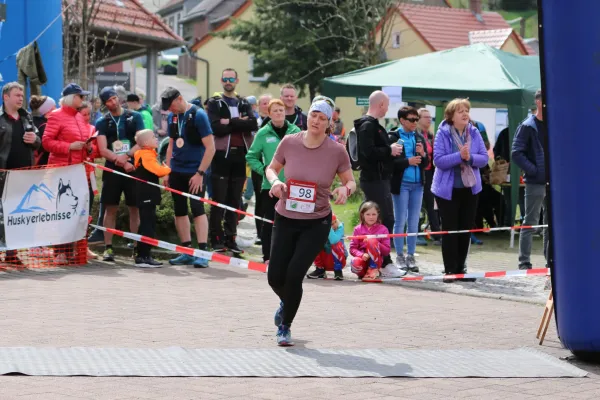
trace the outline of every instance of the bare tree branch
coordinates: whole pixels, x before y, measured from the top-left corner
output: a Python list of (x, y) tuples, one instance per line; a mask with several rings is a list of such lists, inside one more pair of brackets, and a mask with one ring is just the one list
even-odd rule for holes
[(319, 65), (319, 66), (303, 76), (294, 81), (293, 84), (296, 84), (301, 83), (307, 78), (311, 75), (320, 70), (330, 65), (331, 65), (345, 61), (350, 62), (360, 63), (361, 61), (357, 60), (353, 60), (345, 58), (338, 58), (340, 59), (332, 60), (324, 64)]

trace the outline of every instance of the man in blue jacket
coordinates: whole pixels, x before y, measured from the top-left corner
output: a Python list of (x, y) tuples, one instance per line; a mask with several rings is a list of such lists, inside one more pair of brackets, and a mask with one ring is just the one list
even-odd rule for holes
[[(547, 183), (546, 177), (544, 148), (547, 140), (547, 129), (543, 119), (541, 89), (535, 93), (536, 112), (523, 121), (517, 129), (512, 146), (512, 161), (525, 172), (525, 214), (524, 225), (538, 225), (540, 212), (544, 206), (544, 224), (547, 224), (546, 187)], [(519, 249), (519, 269), (532, 269), (530, 258), (534, 229), (525, 229), (520, 232)], [(547, 259), (548, 238), (546, 227), (543, 231), (544, 255)]]

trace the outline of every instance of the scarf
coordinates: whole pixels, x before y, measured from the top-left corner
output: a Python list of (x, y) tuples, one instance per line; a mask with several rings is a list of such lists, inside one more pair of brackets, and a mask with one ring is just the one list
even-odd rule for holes
[[(461, 171), (461, 177), (463, 184), (465, 188), (469, 188), (474, 187), (476, 183), (476, 178), (472, 166), (463, 161), (460, 165)], [(451, 130), (452, 137), (456, 144), (459, 150), (463, 147), (463, 145), (458, 132), (456, 128), (452, 125)], [(466, 141), (466, 145), (471, 150), (471, 145), (472, 139), (467, 125), (465, 129)]]

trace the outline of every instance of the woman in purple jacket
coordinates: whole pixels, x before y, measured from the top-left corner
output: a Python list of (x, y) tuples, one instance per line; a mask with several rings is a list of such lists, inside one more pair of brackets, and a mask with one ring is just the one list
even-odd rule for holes
[[(470, 102), (465, 99), (454, 99), (446, 107), (444, 120), (440, 126), (434, 142), (434, 163), (436, 167), (431, 190), (435, 196), (442, 221), (442, 230), (448, 231), (473, 229), (476, 217), (478, 196), (482, 189), (481, 177), (479, 169), (488, 164), (488, 155), (481, 134), (470, 122)], [(445, 235), (442, 240), (442, 251), (445, 270), (445, 274), (460, 274), (466, 272), (466, 260), (470, 243), (470, 233)]]

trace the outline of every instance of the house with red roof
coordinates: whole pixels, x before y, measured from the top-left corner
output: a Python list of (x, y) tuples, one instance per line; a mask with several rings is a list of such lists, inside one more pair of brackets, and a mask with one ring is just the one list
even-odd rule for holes
[(469, 9), (462, 9), (447, 7), (420, 5), (413, 2), (401, 2), (386, 22), (390, 25), (380, 24), (378, 35), (390, 35), (387, 39), (386, 56), (388, 60), (392, 60), (479, 43), (485, 43), (496, 48), (519, 55), (531, 55), (536, 54), (513, 29), (499, 13), (482, 10), (481, 0), (471, 0)]
[[(131, 60), (144, 55), (150, 60), (158, 60), (158, 52), (183, 45), (183, 39), (169, 28), (158, 16), (145, 8), (139, 0), (96, 0), (95, 16), (88, 28), (88, 34), (90, 42), (95, 44), (88, 49), (90, 53), (89, 57), (95, 68), (103, 68), (104, 72), (119, 73), (122, 69), (122, 61)], [(157, 97), (157, 70), (155, 62), (153, 68), (149, 68), (146, 81), (147, 101), (151, 103), (155, 102)], [(72, 46), (64, 49), (66, 58), (75, 60), (72, 65), (78, 66), (77, 60), (79, 56)], [(71, 24), (77, 26), (79, 13), (74, 12), (69, 14), (72, 19)], [(67, 2), (63, 4), (63, 10), (67, 10), (65, 4), (71, 4)]]

